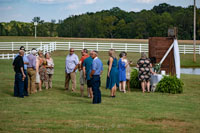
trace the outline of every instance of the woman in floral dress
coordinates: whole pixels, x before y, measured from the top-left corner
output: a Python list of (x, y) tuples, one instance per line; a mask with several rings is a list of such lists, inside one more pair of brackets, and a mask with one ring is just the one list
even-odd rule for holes
[(47, 73), (46, 68), (47, 62), (43, 55), (42, 51), (40, 51), (38, 52), (39, 58), (38, 56), (39, 64), (39, 72), (40, 78), (39, 91), (42, 91), (42, 86), (43, 84), (47, 79), (46, 71)]
[(141, 80), (141, 85), (143, 93), (146, 91), (146, 87), (147, 89), (147, 91), (150, 92), (150, 85), (151, 73), (155, 74), (154, 73), (152, 70), (152, 65), (149, 58), (147, 58), (146, 53), (143, 52), (141, 55), (141, 58), (138, 60), (137, 65), (138, 69), (139, 67), (139, 75), (138, 75), (140, 82)]

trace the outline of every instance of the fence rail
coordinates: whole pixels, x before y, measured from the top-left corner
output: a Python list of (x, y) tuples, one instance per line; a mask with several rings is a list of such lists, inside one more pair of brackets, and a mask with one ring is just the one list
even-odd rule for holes
[[(27, 51), (31, 50), (32, 48), (36, 48), (42, 50), (43, 50), (44, 54), (47, 52), (51, 52), (55, 50), (70, 50), (68, 49), (73, 48), (76, 50), (82, 50), (83, 48), (87, 48), (88, 50), (107, 51), (112, 48), (116, 50), (116, 51), (135, 52), (140, 52), (138, 53), (144, 52), (148, 52), (148, 44), (142, 44), (124, 43), (111, 43), (93, 42), (0, 42), (0, 51), (12, 51), (19, 50), (20, 45), (25, 47)], [(180, 46), (179, 44), (179, 49), (180, 53), (185, 54), (192, 54), (193, 52), (193, 45), (185, 45), (181, 44)], [(8, 59), (13, 54), (0, 54), (0, 59), (4, 59), (2, 58)], [(196, 53), (199, 54), (200, 54), (200, 45), (196, 45)]]

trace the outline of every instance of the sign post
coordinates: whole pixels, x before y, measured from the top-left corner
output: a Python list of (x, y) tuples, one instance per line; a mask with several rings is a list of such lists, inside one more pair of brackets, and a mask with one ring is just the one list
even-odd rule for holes
[(35, 31), (35, 39), (37, 36), (37, 24), (39, 23), (35, 22), (34, 21)]
[(193, 48), (194, 46), (193, 50), (194, 48), (193, 53), (193, 62), (196, 62), (196, 0), (194, 0), (194, 32), (193, 43)]

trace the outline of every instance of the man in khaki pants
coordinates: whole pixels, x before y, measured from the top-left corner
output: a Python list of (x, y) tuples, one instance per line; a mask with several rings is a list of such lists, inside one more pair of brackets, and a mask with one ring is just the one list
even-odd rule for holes
[(31, 94), (36, 93), (37, 91), (35, 86), (36, 80), (36, 53), (37, 53), (36, 49), (33, 48), (30, 55), (27, 56), (27, 57), (29, 61), (29, 65), (27, 66), (28, 78), (28, 93)]
[(72, 84), (72, 91), (75, 91), (76, 87), (76, 70), (78, 67), (77, 68), (79, 61), (79, 60), (78, 56), (74, 53), (74, 49), (72, 48), (71, 47), (69, 52), (71, 52), (67, 55), (65, 63), (66, 67), (65, 65), (65, 74), (66, 72), (65, 77), (65, 89), (68, 90), (69, 90), (69, 82), (71, 78)]

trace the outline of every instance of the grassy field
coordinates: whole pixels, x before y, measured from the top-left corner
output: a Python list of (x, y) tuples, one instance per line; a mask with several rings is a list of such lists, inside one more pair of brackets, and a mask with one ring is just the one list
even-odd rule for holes
[[(68, 52), (61, 51), (52, 53), (55, 64), (55, 73), (53, 79), (53, 88), (49, 90), (43, 90), (43, 91), (21, 99), (13, 97), (13, 93), (14, 73), (11, 66), (12, 60), (0, 60), (0, 132), (25, 132), (31, 132), (29, 133), (38, 132), (148, 132), (152, 133), (167, 132), (182, 132), (200, 133), (200, 75), (181, 75), (181, 79), (184, 83), (184, 90), (183, 94), (175, 94), (149, 93), (143, 94), (140, 90), (132, 89), (132, 91), (125, 94), (117, 92), (117, 97), (113, 99), (109, 97), (109, 90), (105, 89), (107, 67), (106, 63), (108, 58), (107, 53), (103, 52), (99, 53), (104, 65), (104, 70), (102, 78), (102, 84), (101, 88), (102, 94), (102, 104), (96, 105), (91, 104), (91, 99), (87, 98), (85, 92), (85, 97), (80, 97), (79, 88), (79, 81), (77, 84), (77, 92), (66, 92), (64, 89), (64, 77), (65, 57)], [(135, 61), (139, 58), (139, 54), (128, 54), (135, 58), (132, 60)], [(79, 77), (79, 73), (77, 73), (77, 81)], [(80, 52), (76, 53), (81, 57), (80, 56)]]

